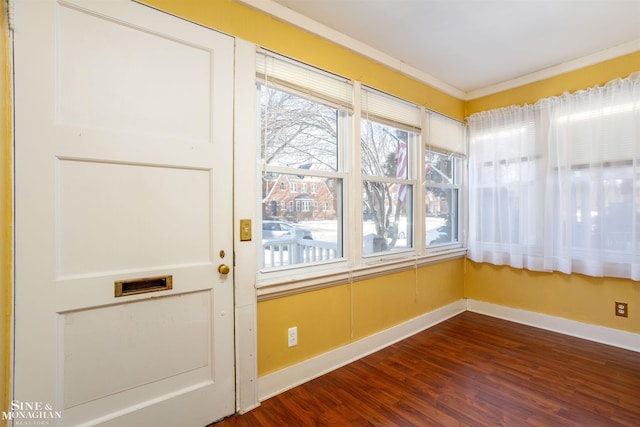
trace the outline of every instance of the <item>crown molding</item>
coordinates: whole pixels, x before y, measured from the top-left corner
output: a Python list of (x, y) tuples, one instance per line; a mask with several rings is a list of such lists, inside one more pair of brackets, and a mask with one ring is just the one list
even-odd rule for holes
[(471, 100), (490, 95), (549, 78), (612, 59), (632, 53), (640, 50), (640, 39), (637, 39), (599, 52), (557, 65), (507, 81), (475, 90), (470, 91), (466, 93), (465, 100)]
[(464, 101), (472, 100), (556, 76), (634, 52), (640, 51), (640, 39), (629, 42), (586, 56), (513, 79), (482, 88), (465, 92), (429, 74), (415, 68), (394, 57), (360, 41), (346, 35), (271, 0), (236, 0), (239, 2), (279, 20), (283, 21), (304, 31), (311, 33), (370, 59), (402, 74), (415, 79), (447, 94)]
[(417, 80), (443, 92), (459, 99), (464, 99), (466, 95), (465, 91), (460, 90), (389, 55), (373, 47), (346, 35), (271, 0), (236, 0), (239, 2), (277, 19), (327, 40), (368, 58), (400, 73)]

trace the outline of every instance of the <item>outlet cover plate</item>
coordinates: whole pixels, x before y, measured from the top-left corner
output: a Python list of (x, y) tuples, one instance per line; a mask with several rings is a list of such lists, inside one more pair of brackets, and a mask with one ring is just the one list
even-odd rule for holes
[(619, 302), (615, 302), (616, 316), (627, 317), (628, 317), (628, 305), (627, 303)]
[(288, 347), (292, 347), (297, 345), (298, 338), (297, 337), (297, 327), (290, 327), (292, 328), (288, 328)]

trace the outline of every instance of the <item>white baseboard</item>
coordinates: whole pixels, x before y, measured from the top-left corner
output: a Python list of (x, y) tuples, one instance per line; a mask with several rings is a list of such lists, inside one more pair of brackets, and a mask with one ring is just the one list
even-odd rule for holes
[(465, 311), (466, 307), (465, 300), (460, 300), (388, 329), (323, 354), (319, 355), (296, 364), (258, 378), (258, 397), (260, 401), (267, 399), (343, 366), (406, 338)]
[(640, 352), (640, 334), (633, 333), (606, 327), (584, 323), (576, 321), (539, 313), (494, 304), (470, 299), (466, 299), (467, 310), (482, 314), (564, 334), (634, 351)]
[(463, 299), (368, 337), (258, 378), (258, 400), (262, 401), (311, 380), (424, 330), (467, 310), (478, 313), (564, 334), (630, 350), (640, 352), (640, 334), (633, 333), (529, 311), (468, 299)]

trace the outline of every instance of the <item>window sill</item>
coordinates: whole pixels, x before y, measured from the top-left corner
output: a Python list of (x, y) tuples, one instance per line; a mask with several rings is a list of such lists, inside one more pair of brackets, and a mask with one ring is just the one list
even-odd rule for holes
[(466, 256), (467, 248), (457, 248), (421, 256), (384, 261), (356, 266), (350, 268), (342, 265), (330, 270), (305, 272), (286, 278), (282, 277), (257, 281), (257, 291), (257, 300), (261, 301), (279, 298), (358, 281), (377, 277), (462, 258)]

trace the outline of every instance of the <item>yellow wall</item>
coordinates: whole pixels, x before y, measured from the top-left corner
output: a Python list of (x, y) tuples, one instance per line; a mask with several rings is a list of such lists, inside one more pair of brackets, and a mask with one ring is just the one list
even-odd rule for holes
[[(472, 299), (526, 310), (640, 334), (640, 282), (623, 279), (589, 277), (578, 274), (567, 275), (560, 273), (545, 273), (488, 264), (480, 264), (468, 261), (465, 278), (465, 297)], [(615, 316), (614, 302), (628, 302), (629, 309), (627, 318)]]
[[(479, 300), (640, 333), (640, 323), (635, 312), (640, 309), (638, 284), (627, 280), (587, 278), (583, 276), (541, 273), (469, 263), (465, 274), (464, 261), (453, 261), (420, 269), (416, 286), (415, 271), (410, 271), (277, 299), (263, 301), (258, 304), (258, 354), (259, 374), (263, 375), (341, 346), (457, 300), (463, 296)], [(640, 52), (628, 55), (521, 87), (466, 102), (456, 99), (325, 40), (278, 21), (232, 0), (145, 0), (150, 5), (308, 63), (369, 85), (456, 118), (461, 119), (475, 112), (516, 104), (533, 103), (542, 98), (591, 87), (631, 73), (640, 69)], [(613, 316), (615, 299), (629, 302), (629, 318), (625, 319)], [(291, 349), (287, 347), (286, 331), (291, 326), (298, 326), (299, 344)]]
[(626, 77), (633, 72), (640, 71), (640, 51), (606, 61), (553, 77), (512, 89), (466, 102), (466, 118), (474, 113), (512, 105), (532, 104), (543, 98), (562, 95), (565, 91), (572, 92), (603, 84), (618, 77)]
[[(259, 374), (263, 375), (325, 352), (410, 319), (462, 298), (463, 294), (463, 262), (460, 260), (420, 269), (417, 282), (415, 271), (411, 271), (271, 300), (258, 303), (258, 360)], [(177, 2), (173, 0), (144, 0), (149, 5), (321, 68), (361, 82), (457, 119), (464, 119), (464, 102), (405, 76), (353, 52), (265, 15), (255, 10), (230, 0), (190, 0)], [(298, 326), (299, 345), (287, 348), (287, 329), (292, 326)]]
[[(416, 271), (412, 270), (286, 297), (258, 302), (258, 373), (263, 375), (283, 368), (381, 331), (463, 298), (464, 260), (460, 259), (420, 268)], [(287, 347), (287, 329), (294, 326), (298, 327), (298, 346)]]
[[(417, 271), (408, 271), (287, 297), (264, 301), (258, 303), (258, 354), (259, 374), (263, 375), (349, 343), (466, 297), (640, 333), (637, 311), (640, 307), (639, 284), (627, 280), (597, 279), (576, 275), (547, 274), (469, 263), (466, 270), (462, 259), (421, 268)], [(273, 19), (231, 0), (146, 0), (148, 4), (210, 27), (364, 83), (458, 119), (474, 112), (501, 106), (534, 102), (541, 98), (588, 87), (625, 75), (640, 68), (640, 52), (540, 82), (465, 103), (345, 49)], [(0, 127), (2, 158), (0, 166), (0, 274), (2, 278), (2, 291), (0, 295), (1, 325), (0, 349), (3, 359), (1, 400), (8, 399), (8, 375), (11, 260), (11, 145), (9, 80), (6, 24), (3, 20), (1, 44), (4, 50), (0, 56), (2, 74), (0, 94), (4, 100)], [(628, 319), (614, 318), (613, 300), (630, 302)], [(292, 326), (298, 326), (299, 345), (287, 349), (286, 330)], [(4, 2), (0, 2), (2, 15), (4, 20)]]
[[(12, 115), (11, 84), (10, 41), (6, 19), (5, 3), (3, 0), (0, 4), (0, 44), (1, 48), (0, 57), (0, 97), (3, 101), (3, 107), (0, 113), (0, 356), (1, 360), (0, 365), (0, 407), (8, 409), (9, 392), (10, 360), (11, 292), (12, 266), (12, 177), (11, 173), (12, 157), (12, 138), (11, 119)], [(1, 419), (0, 425), (7, 425)]]
[[(465, 278), (465, 297), (486, 302), (542, 313), (578, 321), (632, 332), (640, 333), (640, 283), (629, 280), (606, 278), (594, 278), (576, 274), (566, 275), (559, 273), (537, 273), (529, 271), (468, 262)], [(521, 105), (527, 103), (534, 103), (542, 98), (559, 95), (566, 91), (574, 91), (600, 85), (619, 77), (626, 77), (633, 72), (640, 71), (640, 51), (544, 80), (468, 102), (466, 107), (468, 115), (480, 111), (512, 105)], [(629, 303), (629, 318), (615, 317), (614, 305), (616, 301)]]
[(157, 8), (253, 43), (345, 77), (360, 81), (373, 87), (460, 120), (464, 119), (464, 102), (417, 81), (402, 75), (360, 55), (318, 37), (276, 20), (248, 7), (230, 0), (143, 0), (148, 4)]

